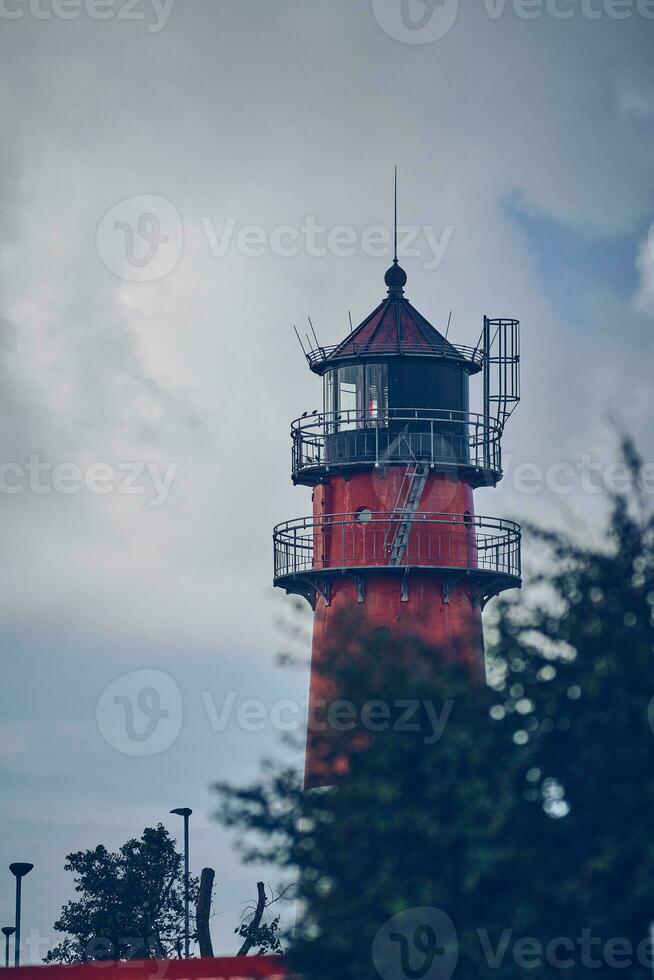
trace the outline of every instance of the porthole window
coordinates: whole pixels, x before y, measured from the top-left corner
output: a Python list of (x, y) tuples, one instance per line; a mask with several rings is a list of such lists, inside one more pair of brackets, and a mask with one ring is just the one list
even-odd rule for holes
[(372, 513), (370, 509), (366, 507), (362, 507), (356, 510), (356, 517), (359, 522), (364, 523), (368, 523), (372, 521)]

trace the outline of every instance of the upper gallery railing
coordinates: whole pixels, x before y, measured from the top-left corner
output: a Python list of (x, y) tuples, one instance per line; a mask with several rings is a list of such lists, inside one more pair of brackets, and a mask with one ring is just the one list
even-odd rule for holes
[(310, 477), (312, 471), (361, 465), (409, 465), (417, 461), (446, 467), (463, 466), (491, 472), (497, 479), (501, 474), (501, 424), (474, 413), (421, 409), (391, 409), (383, 414), (354, 411), (308, 415), (294, 421), (291, 426), (293, 479)]

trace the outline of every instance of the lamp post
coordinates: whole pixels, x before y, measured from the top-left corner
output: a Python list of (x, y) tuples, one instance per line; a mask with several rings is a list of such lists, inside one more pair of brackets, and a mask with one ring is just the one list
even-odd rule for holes
[(21, 902), (22, 878), (28, 874), (33, 869), (34, 865), (30, 863), (11, 863), (9, 869), (16, 879), (15, 929), (14, 950), (14, 963), (17, 968), (20, 964), (21, 915)]
[(193, 811), (189, 808), (177, 808), (170, 811), (171, 814), (182, 816), (184, 820), (184, 905), (185, 911), (184, 916), (185, 920), (184, 931), (184, 955), (187, 960), (190, 955), (189, 905), (189, 818)]
[(5, 967), (9, 968), (9, 940), (11, 936), (16, 932), (14, 927), (5, 926), (1, 930), (5, 937)]

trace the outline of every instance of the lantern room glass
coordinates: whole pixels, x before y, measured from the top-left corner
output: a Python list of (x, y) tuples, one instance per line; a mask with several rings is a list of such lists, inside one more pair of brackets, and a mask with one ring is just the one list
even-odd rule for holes
[(324, 379), (324, 411), (328, 417), (327, 428), (331, 432), (365, 427), (372, 424), (386, 425), (388, 413), (388, 368), (387, 364), (349, 365), (326, 372)]
[(367, 364), (365, 368), (365, 414), (368, 419), (377, 420), (386, 420), (388, 412), (388, 366), (384, 364)]

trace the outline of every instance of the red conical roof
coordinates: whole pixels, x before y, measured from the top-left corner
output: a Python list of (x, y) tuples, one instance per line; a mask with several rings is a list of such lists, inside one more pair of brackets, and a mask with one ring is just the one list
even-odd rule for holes
[(480, 354), (476, 350), (454, 346), (416, 310), (405, 297), (403, 287), (406, 282), (406, 275), (396, 262), (386, 274), (386, 282), (389, 287), (388, 296), (373, 312), (336, 347), (316, 351), (309, 355), (309, 362), (312, 369), (322, 374), (333, 362), (351, 361), (361, 358), (406, 356), (421, 357), (432, 357), (464, 363), (469, 371), (479, 371)]

